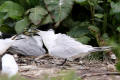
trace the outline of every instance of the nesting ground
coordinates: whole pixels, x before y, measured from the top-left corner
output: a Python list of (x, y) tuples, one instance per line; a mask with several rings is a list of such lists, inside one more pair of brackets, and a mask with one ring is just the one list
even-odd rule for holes
[(72, 61), (68, 61), (63, 65), (61, 66), (57, 64), (61, 64), (64, 60), (62, 59), (58, 59), (53, 57), (47, 56), (32, 57), (28, 56), (27, 57), (23, 56), (19, 56), (17, 57), (16, 58), (17, 62), (19, 65), (19, 74), (27, 78), (29, 78), (29, 80), (35, 80), (42, 79), (42, 76), (46, 74), (50, 77), (53, 76), (57, 76), (59, 72), (61, 72), (63, 70), (67, 71), (70, 70), (74, 70), (75, 72), (78, 77), (82, 77), (83, 79), (84, 80), (120, 80), (120, 76), (119, 76), (120, 74), (117, 72), (116, 72), (114, 64), (110, 64), (102, 61), (94, 60), (82, 60)]

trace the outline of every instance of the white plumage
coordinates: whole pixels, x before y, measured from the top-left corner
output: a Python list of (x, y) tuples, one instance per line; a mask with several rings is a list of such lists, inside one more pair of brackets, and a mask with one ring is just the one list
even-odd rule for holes
[(68, 59), (71, 58), (83, 57), (87, 55), (88, 53), (98, 51), (102, 51), (107, 50), (110, 48), (108, 47), (93, 47), (89, 45), (85, 45), (77, 41), (69, 36), (68, 36), (64, 34), (58, 33), (60, 34), (55, 34), (53, 30), (49, 30), (47, 31), (39, 31), (38, 34), (42, 37), (44, 44), (48, 50), (50, 55), (54, 56)]
[(18, 72), (18, 66), (14, 59), (14, 57), (12, 55), (8, 54), (2, 55), (5, 53), (10, 46), (11, 48), (11, 45), (16, 41), (11, 39), (14, 37), (16, 36), (13, 36), (12, 38), (4, 39), (0, 39), (0, 56), (3, 55), (3, 56), (1, 59), (2, 64), (0, 65), (2, 65), (2, 69), (1, 73), (4, 74), (6, 74), (10, 77), (14, 75)]
[(15, 75), (16, 75), (16, 74), (18, 71), (18, 66), (13, 56), (9, 54), (5, 54), (2, 58), (2, 72), (1, 70), (2, 74), (5, 74), (9, 76), (7, 77), (11, 77)]
[(1, 55), (6, 52), (6, 50), (14, 43), (14, 39), (13, 41), (10, 37), (9, 39), (0, 39), (0, 55)]

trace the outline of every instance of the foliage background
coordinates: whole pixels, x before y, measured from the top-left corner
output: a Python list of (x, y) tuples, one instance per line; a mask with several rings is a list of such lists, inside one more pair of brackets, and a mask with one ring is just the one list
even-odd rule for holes
[(88, 44), (95, 46), (111, 46), (113, 47), (113, 51), (117, 56), (119, 60), (120, 58), (120, 52), (119, 48), (120, 40), (119, 36), (120, 34), (120, 1), (118, 0), (0, 0), (0, 31), (4, 33), (11, 34), (20, 34), (24, 32), (29, 29), (37, 29), (35, 28), (44, 29), (53, 28), (57, 31), (55, 32), (60, 32), (65, 33), (75, 38), (79, 41), (83, 43)]

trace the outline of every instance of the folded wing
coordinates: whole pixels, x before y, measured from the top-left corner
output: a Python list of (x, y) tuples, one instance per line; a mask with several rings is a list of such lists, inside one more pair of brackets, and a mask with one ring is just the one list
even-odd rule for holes
[(42, 55), (46, 53), (45, 49), (43, 48), (43, 44), (40, 36), (35, 36), (31, 37), (27, 36), (24, 35), (24, 39), (16, 40), (9, 50), (10, 52), (20, 54), (34, 56), (38, 56)]
[(89, 45), (85, 45), (68, 36), (64, 34), (59, 33), (59, 34), (54, 35), (56, 36), (55, 43), (54, 47), (52, 48), (50, 53), (51, 55), (60, 57), (65, 58), (69, 58), (74, 56), (78, 56), (82, 57), (86, 56), (89, 52), (89, 51), (93, 50), (93, 47)]

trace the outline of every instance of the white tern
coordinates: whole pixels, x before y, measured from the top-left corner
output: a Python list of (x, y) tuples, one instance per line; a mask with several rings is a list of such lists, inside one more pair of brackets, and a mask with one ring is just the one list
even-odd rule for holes
[(13, 56), (9, 54), (5, 54), (5, 56), (4, 54), (1, 61), (2, 63), (2, 69), (1, 73), (4, 74), (8, 75), (8, 77), (11, 77), (17, 74), (18, 70), (18, 66)]
[(60, 34), (62, 33), (55, 34), (54, 30), (51, 29), (47, 31), (41, 31), (41, 30), (37, 33), (42, 37), (44, 44), (48, 50), (50, 55), (52, 56), (59, 57), (67, 59), (71, 58), (69, 59), (74, 59), (79, 57), (83, 57), (92, 52), (99, 51), (103, 51), (108, 50), (111, 48), (109, 47), (93, 47), (90, 45), (86, 45), (81, 43), (77, 41), (73, 38), (70, 38), (72, 37), (65, 35), (67, 34)]

